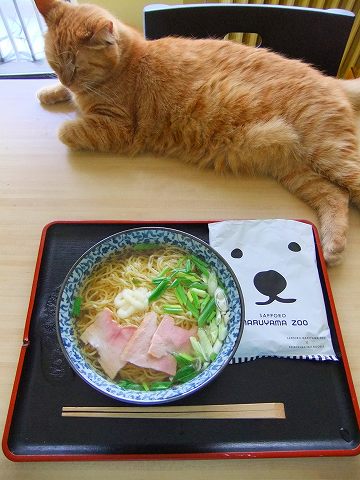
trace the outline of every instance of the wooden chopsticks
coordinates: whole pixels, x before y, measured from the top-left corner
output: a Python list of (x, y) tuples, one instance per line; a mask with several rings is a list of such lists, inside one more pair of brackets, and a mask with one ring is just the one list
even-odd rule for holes
[(235, 404), (213, 405), (166, 406), (127, 407), (63, 406), (62, 411), (62, 417), (88, 417), (111, 418), (140, 418), (144, 419), (148, 418), (157, 419), (282, 419), (286, 418), (284, 404), (282, 403), (255, 403), (251, 404)]

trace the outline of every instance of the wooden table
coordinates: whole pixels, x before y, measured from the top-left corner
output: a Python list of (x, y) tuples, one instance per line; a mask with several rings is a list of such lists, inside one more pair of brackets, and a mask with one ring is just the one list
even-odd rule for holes
[[(154, 158), (148, 155), (133, 159), (112, 155), (81, 153), (69, 153), (67, 148), (57, 140), (56, 130), (63, 121), (76, 115), (69, 106), (43, 108), (34, 96), (39, 87), (52, 82), (44, 80), (0, 80), (0, 219), (1, 225), (0, 248), (0, 302), (2, 310), (0, 329), (0, 387), (1, 432), (3, 429), (19, 353), (41, 232), (44, 226), (54, 220), (187, 220), (273, 218), (302, 218), (318, 223), (314, 212), (271, 179), (251, 178), (219, 177), (211, 171), (202, 171), (174, 160)], [(12, 463), (1, 455), (0, 478), (4, 479), (51, 480), (132, 478), (132, 480), (165, 478), (194, 480), (205, 478), (209, 480), (242, 479), (318, 479), (354, 480), (360, 477), (360, 457), (242, 460), (165, 461), (129, 462)], [(359, 289), (360, 255), (360, 212), (352, 208), (350, 214), (350, 230), (346, 255), (343, 264), (328, 271), (356, 391), (360, 394), (360, 293)]]

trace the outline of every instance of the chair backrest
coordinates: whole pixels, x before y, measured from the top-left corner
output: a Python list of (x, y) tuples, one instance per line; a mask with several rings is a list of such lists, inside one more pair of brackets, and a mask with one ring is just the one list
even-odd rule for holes
[(202, 4), (170, 6), (159, 4), (144, 7), (144, 31), (146, 39), (156, 39), (167, 36), (180, 36), (200, 38), (224, 38), (229, 32), (258, 33), (261, 37), (261, 46), (283, 54), (290, 58), (302, 59), (329, 75), (335, 76), (338, 71), (354, 20), (355, 15), (351, 12), (345, 10), (333, 9), (323, 10), (319, 9), (269, 5), (221, 4)]

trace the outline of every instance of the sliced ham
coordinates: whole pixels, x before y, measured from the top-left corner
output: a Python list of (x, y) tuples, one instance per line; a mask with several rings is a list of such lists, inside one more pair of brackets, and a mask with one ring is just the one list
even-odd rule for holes
[(178, 352), (187, 353), (191, 351), (190, 337), (196, 335), (197, 331), (196, 327), (189, 330), (175, 325), (173, 318), (168, 315), (164, 315), (158, 327), (153, 336), (148, 352), (152, 357), (160, 358), (169, 353)]
[(89, 344), (96, 349), (99, 355), (99, 362), (106, 374), (113, 379), (121, 368), (125, 365), (126, 361), (121, 358), (121, 354), (130, 339), (137, 330), (137, 327), (131, 326), (121, 327), (113, 318), (112, 312), (106, 308), (97, 315), (95, 320), (83, 333), (80, 338), (85, 344)]
[(157, 322), (157, 316), (155, 312), (150, 312), (145, 315), (143, 320), (137, 330), (128, 342), (122, 353), (121, 357), (122, 361), (131, 363), (140, 367), (148, 368), (165, 373), (172, 377), (176, 372), (176, 361), (172, 355), (166, 354), (159, 359), (148, 353), (153, 337), (158, 327)]

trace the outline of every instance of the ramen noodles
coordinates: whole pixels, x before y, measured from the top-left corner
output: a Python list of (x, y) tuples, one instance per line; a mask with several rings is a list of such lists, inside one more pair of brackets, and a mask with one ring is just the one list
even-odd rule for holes
[(84, 282), (74, 302), (72, 315), (75, 329), (83, 354), (91, 365), (102, 375), (109, 378), (124, 388), (152, 390), (163, 389), (188, 381), (205, 369), (216, 357), (227, 334), (227, 324), (229, 319), (228, 304), (225, 291), (216, 275), (203, 260), (177, 247), (170, 245), (157, 246), (149, 244), (141, 244), (110, 256), (94, 269)]

